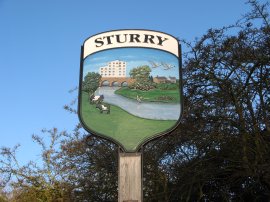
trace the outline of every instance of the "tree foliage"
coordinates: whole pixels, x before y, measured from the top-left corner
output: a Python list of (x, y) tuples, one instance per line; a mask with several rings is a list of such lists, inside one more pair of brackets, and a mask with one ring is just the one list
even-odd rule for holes
[(149, 79), (151, 71), (151, 68), (149, 66), (145, 65), (144, 66), (140, 66), (132, 69), (129, 74), (130, 74), (131, 78), (132, 78), (139, 82), (141, 81), (142, 82), (147, 82), (151, 79)]
[[(41, 151), (42, 162), (30, 162), (26, 165), (20, 165), (17, 159), (16, 153), (19, 147), (17, 146), (12, 149), (3, 147), (1, 148), (0, 171), (0, 175), (3, 181), (10, 184), (2, 185), (8, 187), (13, 191), (9, 194), (3, 192), (3, 196), (0, 200), (5, 201), (4, 199), (8, 197), (8, 201), (25, 202), (46, 201), (50, 202), (59, 201), (117, 201), (117, 147), (109, 142), (87, 135), (81, 130), (81, 126), (77, 125), (72, 133), (68, 133), (65, 131), (59, 132), (56, 128), (42, 131), (45, 136), (37, 135), (33, 135), (32, 139), (41, 146)], [(49, 138), (49, 144), (44, 140)]]
[(136, 80), (135, 81), (135, 82), (130, 85), (129, 84), (129, 88), (135, 89), (144, 90), (146, 91), (154, 88), (155, 87), (153, 82), (152, 81), (150, 76), (151, 70), (151, 69), (149, 66), (145, 65), (143, 66), (141, 66), (131, 69), (130, 73), (129, 73), (131, 78)]
[[(146, 176), (145, 184), (147, 197), (147, 201), (270, 201), (270, 195), (270, 110), (270, 66), (270, 29), (266, 13), (265, 7), (260, 5), (255, 1), (250, 1), (254, 9), (251, 14), (247, 14), (236, 26), (219, 29), (211, 29), (203, 36), (193, 43), (182, 42), (191, 50), (186, 53), (183, 72), (184, 82), (184, 115), (180, 126), (173, 135), (149, 144), (146, 148), (144, 159), (144, 172)], [(253, 21), (255, 17), (262, 20), (258, 27)], [(238, 34), (229, 34), (238, 29)]]
[(98, 89), (101, 78), (101, 75), (99, 73), (93, 72), (88, 72), (86, 76), (84, 78), (82, 87), (83, 91), (85, 91), (89, 93), (90, 94), (92, 94)]

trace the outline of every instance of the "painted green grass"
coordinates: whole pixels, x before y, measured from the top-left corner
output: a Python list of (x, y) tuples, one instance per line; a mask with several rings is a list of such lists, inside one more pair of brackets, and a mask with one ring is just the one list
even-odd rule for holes
[(153, 120), (140, 118), (132, 115), (127, 112), (116, 106), (111, 105), (111, 114), (101, 113), (94, 105), (90, 105), (87, 98), (87, 94), (83, 92), (82, 96), (81, 115), (83, 121), (91, 130), (112, 138), (116, 140), (122, 144), (128, 151), (134, 151), (141, 142), (147, 138), (151, 137), (156, 134), (160, 133), (169, 129), (175, 125), (177, 121), (171, 121)]
[[(142, 101), (151, 102), (158, 102), (175, 103), (179, 103), (180, 101), (179, 89), (173, 90), (167, 90), (155, 89), (147, 91), (143, 91), (134, 89), (129, 89), (128, 87), (124, 87), (115, 91), (116, 94), (121, 95), (128, 98), (135, 99), (136, 101), (137, 96), (142, 97)], [(172, 98), (172, 100), (163, 100), (157, 99), (162, 96), (168, 96)]]

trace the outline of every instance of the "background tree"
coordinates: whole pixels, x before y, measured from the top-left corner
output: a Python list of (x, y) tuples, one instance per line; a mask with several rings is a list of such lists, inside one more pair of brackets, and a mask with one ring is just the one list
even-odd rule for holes
[[(219, 29), (211, 29), (203, 36), (193, 43), (182, 42), (191, 50), (186, 53), (183, 72), (184, 82), (184, 115), (180, 126), (175, 133), (179, 135), (166, 137), (147, 145), (144, 156), (145, 187), (147, 187), (146, 196), (147, 201), (270, 201), (270, 157), (270, 130), (269, 126), (270, 114), (270, 90), (269, 86), (270, 58), (270, 34), (267, 4), (261, 5), (256, 1), (249, 1), (253, 8), (252, 12), (247, 14), (236, 25)], [(237, 34), (232, 34), (235, 30), (239, 30)]]
[(72, 141), (68, 141), (62, 146), (63, 162), (62, 160), (64, 170), (68, 170), (68, 181), (77, 186), (74, 190), (74, 198), (78, 201), (117, 201), (118, 162), (118, 148), (113, 144), (105, 140), (91, 136), (85, 136), (85, 138), (79, 139), (76, 142)]
[[(0, 192), (0, 196), (3, 195), (2, 200), (6, 197), (9, 201), (24, 202), (47, 201), (49, 202), (62, 201), (66, 202), (71, 201), (117, 201), (117, 174), (118, 148), (113, 144), (107, 141), (96, 138), (90, 135), (83, 130), (79, 123), (72, 132), (60, 131), (55, 128), (48, 130), (42, 130), (42, 135), (33, 135), (32, 137), (35, 142), (41, 146), (41, 162), (30, 162), (25, 165), (20, 165), (17, 160), (16, 154), (19, 148), (19, 144), (13, 148), (8, 148), (4, 147), (0, 148), (0, 177), (1, 187), (5, 187), (8, 192)], [(76, 101), (72, 101), (69, 105), (64, 106), (65, 110), (77, 116), (77, 112), (74, 108)]]
[(72, 133), (60, 132), (55, 128), (42, 131), (44, 135), (49, 135), (50, 143), (48, 146), (41, 136), (34, 135), (32, 139), (42, 147), (42, 162), (30, 162), (26, 165), (19, 165), (16, 157), (16, 153), (19, 147), (17, 146), (13, 149), (1, 147), (0, 172), (1, 178), (8, 175), (12, 177), (6, 178), (6, 187), (11, 191), (9, 195), (3, 192), (3, 196), (0, 200), (4, 201), (8, 197), (8, 201), (25, 202), (46, 201), (50, 202), (59, 201), (117, 201), (117, 168), (118, 152), (117, 147), (113, 144), (88, 135), (83, 132), (78, 124)]
[(0, 202), (7, 202), (8, 199), (5, 192), (1, 189), (0, 190)]
[(55, 128), (49, 130), (43, 130), (42, 132), (49, 135), (50, 142), (47, 146), (44, 140), (39, 136), (33, 135), (33, 140), (41, 146), (42, 150), (41, 155), (43, 161), (39, 163), (31, 161), (26, 165), (21, 166), (17, 160), (16, 153), (19, 146), (15, 146), (13, 149), (2, 147), (1, 150), (1, 154), (2, 158), (0, 160), (1, 166), (0, 170), (0, 174), (7, 174), (11, 176), (8, 180), (13, 179), (9, 185), (13, 190), (10, 200), (11, 201), (70, 201), (71, 197), (71, 192), (69, 182), (65, 178), (65, 172), (61, 166), (61, 154), (57, 147), (61, 140), (66, 134), (66, 132), (60, 132)]

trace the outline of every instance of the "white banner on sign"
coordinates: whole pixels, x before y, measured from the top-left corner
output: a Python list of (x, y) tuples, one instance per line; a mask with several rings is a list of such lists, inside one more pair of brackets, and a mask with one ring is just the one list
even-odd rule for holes
[(83, 58), (85, 58), (89, 55), (96, 52), (112, 48), (133, 47), (138, 47), (153, 48), (163, 50), (171, 53), (178, 57), (179, 57), (178, 43), (177, 39), (167, 34), (161, 32), (142, 30), (117, 30), (119, 31), (114, 31), (98, 34), (89, 38), (85, 41), (83, 46), (84, 48), (84, 53)]

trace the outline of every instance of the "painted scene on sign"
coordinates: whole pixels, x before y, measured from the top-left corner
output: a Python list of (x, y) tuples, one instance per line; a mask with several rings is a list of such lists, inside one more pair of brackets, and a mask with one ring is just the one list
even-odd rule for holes
[(127, 151), (133, 151), (143, 141), (150, 138), (155, 135), (160, 134), (169, 130), (177, 123), (180, 117), (181, 104), (180, 95), (181, 83), (179, 80), (179, 59), (174, 55), (165, 51), (148, 48), (118, 48), (98, 52), (90, 55), (83, 60), (83, 72), (81, 85), (80, 113), (82, 121), (87, 128), (91, 131), (113, 139), (120, 143)]

